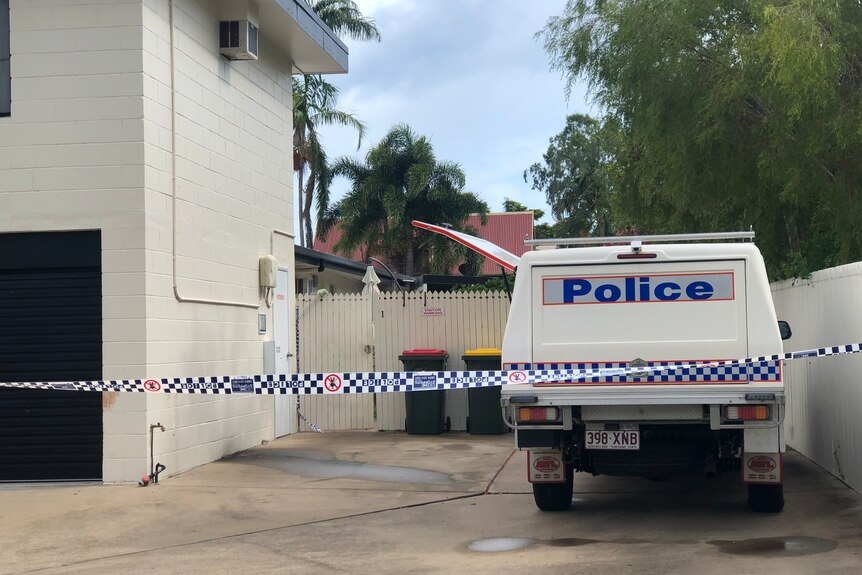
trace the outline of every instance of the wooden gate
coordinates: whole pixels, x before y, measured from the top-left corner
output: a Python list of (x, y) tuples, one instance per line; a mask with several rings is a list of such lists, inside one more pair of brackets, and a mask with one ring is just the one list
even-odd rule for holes
[[(335, 371), (369, 371), (373, 370), (372, 357), (371, 296), (359, 294), (339, 294), (320, 297), (316, 295), (297, 295), (298, 360), (297, 372), (313, 373)], [(374, 394), (355, 395), (299, 396), (300, 411), (314, 424), (325, 430), (369, 429), (374, 427)], [(304, 422), (300, 422), (299, 431), (311, 431)]]

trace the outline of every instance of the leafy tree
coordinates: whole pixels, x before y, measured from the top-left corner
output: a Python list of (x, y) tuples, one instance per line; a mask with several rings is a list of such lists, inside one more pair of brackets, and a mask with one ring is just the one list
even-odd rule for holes
[(611, 204), (612, 188), (609, 170), (611, 158), (603, 140), (601, 125), (597, 120), (586, 115), (576, 114), (568, 116), (565, 128), (550, 140), (549, 147), (543, 155), (543, 163), (536, 163), (523, 173), (525, 181), (532, 181), (532, 188), (545, 193), (556, 223), (552, 231), (562, 237), (597, 235), (610, 235), (612, 229)]
[(503, 279), (502, 275), (493, 277), (490, 279), (471, 284), (456, 286), (449, 291), (458, 292), (506, 292), (506, 281), (508, 281), (509, 291), (513, 291), (515, 278), (515, 273), (507, 271), (507, 280)]
[[(353, 115), (337, 109), (338, 89), (320, 76), (308, 74), (293, 78), (293, 142), (294, 170), (297, 175), (297, 200), (301, 245), (311, 247), (313, 243), (311, 216), (312, 204), (316, 202), (318, 213), (326, 210), (329, 204), (329, 184), (331, 180), (326, 154), (321, 143), (317, 128), (322, 125), (342, 125), (355, 128), (358, 133), (357, 150), (361, 146), (365, 133), (365, 125)], [(338, 35), (356, 40), (380, 40), (380, 34), (373, 21), (364, 17), (353, 0), (305, 0), (330, 29)]]
[(534, 222), (540, 220), (545, 214), (544, 210), (527, 208), (524, 204), (508, 198), (505, 198), (503, 204), (503, 210), (508, 213), (513, 212), (518, 212), (533, 211)]
[(335, 224), (340, 226), (342, 236), (335, 246), (335, 250), (346, 255), (351, 254), (358, 248), (365, 250), (363, 256), (382, 255), (401, 272), (411, 276), (416, 272), (446, 273), (459, 263), (466, 260), (465, 273), (475, 273), (481, 266), (481, 259), (471, 251), (437, 234), (417, 233), (411, 224), (412, 220), (446, 223), (459, 230), (475, 234), (475, 230), (464, 227), (470, 213), (479, 213), (484, 224), (489, 206), (472, 193), (464, 191), (466, 180), (463, 170), (455, 163), (436, 160), (431, 143), (423, 136), (418, 136), (406, 125), (400, 124), (393, 127), (383, 139), (367, 153), (364, 162), (349, 158), (341, 158), (332, 166), (333, 174), (351, 180), (351, 190), (327, 212), (319, 214), (318, 231), (323, 238)]
[(559, 237), (554, 224), (544, 223), (534, 225), (534, 239), (549, 239)]
[(551, 19), (541, 34), (553, 65), (565, 75), (570, 86), (581, 77), (588, 80), (595, 100), (606, 111), (605, 124), (611, 134), (607, 139), (614, 156), (611, 175), (614, 186), (614, 203), (621, 223), (660, 232), (713, 231), (754, 228), (772, 277), (788, 277), (862, 258), (862, 161), (862, 11), (857, 1), (773, 0), (568, 0), (562, 15)]

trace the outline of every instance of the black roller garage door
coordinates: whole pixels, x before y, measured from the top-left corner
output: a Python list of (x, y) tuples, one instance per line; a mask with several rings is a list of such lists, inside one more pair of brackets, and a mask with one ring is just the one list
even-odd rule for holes
[[(61, 381), (102, 379), (101, 249), (99, 231), (89, 232), (26, 233), (0, 234), (0, 381)], [(99, 480), (102, 476), (102, 393), (0, 388), (0, 481), (69, 480)]]

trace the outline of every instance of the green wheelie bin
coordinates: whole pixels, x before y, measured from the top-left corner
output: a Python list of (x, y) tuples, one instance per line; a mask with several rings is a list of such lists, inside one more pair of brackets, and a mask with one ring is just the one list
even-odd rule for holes
[[(405, 429), (409, 435), (437, 435), (449, 430), (449, 422), (445, 415), (445, 391), (436, 389), (409, 392), (405, 393), (406, 413)], [(403, 351), (399, 357), (406, 371), (431, 371), (436, 372), (445, 370), (449, 355), (446, 350), (438, 349), (414, 349)], [(414, 377), (414, 387), (418, 384)]]
[[(500, 402), (501, 390), (500, 386), (481, 388), (468, 388), (468, 414), (467, 426), (470, 434), (479, 435), (493, 435), (505, 433), (509, 430), (503, 420)], [(477, 349), (466, 350), (462, 358), (466, 364), (466, 369), (470, 371), (487, 370), (501, 370), (501, 350), (496, 348), (479, 348)]]

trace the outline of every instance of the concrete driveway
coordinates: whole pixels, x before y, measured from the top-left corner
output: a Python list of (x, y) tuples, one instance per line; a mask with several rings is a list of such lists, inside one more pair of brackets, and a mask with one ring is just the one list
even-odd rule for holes
[(448, 573), (491, 574), (526, 572), (547, 574), (694, 573), (701, 575), (737, 573), (850, 573), (862, 571), (862, 497), (800, 456), (790, 453), (785, 460), (787, 506), (782, 514), (758, 515), (747, 511), (744, 489), (735, 476), (654, 482), (639, 479), (575, 476), (575, 501), (569, 512), (550, 514), (536, 510), (527, 480), (524, 454), (511, 452), (512, 436), (474, 436), (453, 433), (435, 438), (386, 433), (351, 432), (295, 435), (165, 480), (156, 486), (0, 486), (0, 573), (328, 573)]

